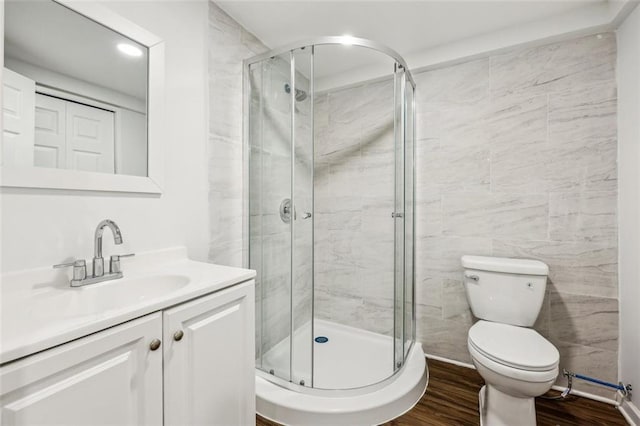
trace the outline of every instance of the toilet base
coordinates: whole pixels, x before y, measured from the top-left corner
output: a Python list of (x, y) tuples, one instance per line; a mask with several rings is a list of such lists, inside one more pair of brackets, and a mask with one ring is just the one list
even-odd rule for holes
[(480, 422), (481, 426), (536, 426), (535, 398), (519, 398), (507, 394), (490, 385), (484, 385), (479, 392), (479, 404)]

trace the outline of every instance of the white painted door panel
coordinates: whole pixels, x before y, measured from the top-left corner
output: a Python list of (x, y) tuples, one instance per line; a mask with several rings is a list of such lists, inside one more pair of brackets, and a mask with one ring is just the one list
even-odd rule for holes
[(3, 426), (24, 425), (162, 425), (162, 350), (150, 351), (149, 344), (152, 339), (162, 337), (162, 320), (159, 312), (14, 362), (0, 368), (0, 399), (1, 415), (0, 422)]
[(3, 89), (3, 126), (2, 159), (1, 164), (13, 166), (32, 166), (34, 154), (34, 124), (35, 102), (35, 82), (23, 76), (8, 69), (4, 68), (2, 77)]
[[(255, 423), (254, 334), (254, 282), (250, 281), (165, 311), (163, 316), (164, 328), (164, 389), (165, 425), (250, 425)], [(185, 333), (180, 341), (175, 341), (174, 334), (179, 331)]]
[(66, 168), (66, 101), (49, 96), (43, 95), (38, 93), (36, 96), (35, 119), (35, 142), (34, 165), (38, 167), (61, 168)]
[(67, 102), (67, 154), (67, 168), (77, 170), (97, 172), (114, 173), (114, 113), (112, 112), (72, 102)]

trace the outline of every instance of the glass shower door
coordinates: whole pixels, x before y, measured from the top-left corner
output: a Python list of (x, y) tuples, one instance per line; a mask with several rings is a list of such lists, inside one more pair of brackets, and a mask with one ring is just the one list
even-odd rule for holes
[(248, 106), (251, 124), (249, 130), (251, 143), (249, 156), (250, 204), (250, 236), (249, 259), (250, 267), (259, 272), (256, 280), (258, 304), (256, 319), (257, 336), (256, 355), (258, 368), (288, 382), (291, 378), (291, 341), (292, 320), (291, 316), (292, 286), (291, 266), (292, 252), (291, 194), (292, 190), (291, 107), (290, 99), (283, 86), (289, 82), (291, 59), (288, 53), (251, 65), (249, 72), (250, 97)]
[(306, 386), (312, 386), (313, 304), (313, 102), (312, 72), (313, 48), (302, 48), (253, 64), (249, 68), (248, 82), (250, 93), (248, 111), (250, 116), (249, 193), (250, 228), (249, 266), (257, 271), (256, 364), (258, 368), (280, 379)]
[(291, 382), (309, 387), (313, 386), (313, 233), (314, 226), (313, 207), (313, 176), (313, 47), (294, 49), (291, 53), (291, 77), (289, 90), (291, 109), (293, 113), (292, 157), (291, 172), (293, 177), (292, 188), (292, 203), (295, 207), (292, 223), (291, 243), (292, 247), (292, 311)]

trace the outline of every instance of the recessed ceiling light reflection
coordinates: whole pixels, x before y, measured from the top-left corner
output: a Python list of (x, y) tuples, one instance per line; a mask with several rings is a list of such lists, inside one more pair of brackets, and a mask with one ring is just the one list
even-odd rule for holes
[(128, 56), (135, 57), (139, 57), (143, 55), (143, 53), (141, 49), (133, 45), (125, 43), (121, 43), (117, 45), (118, 50), (122, 53)]
[(347, 46), (353, 45), (355, 39), (353, 36), (349, 35), (343, 35), (342, 37), (341, 35), (341, 39), (340, 43)]

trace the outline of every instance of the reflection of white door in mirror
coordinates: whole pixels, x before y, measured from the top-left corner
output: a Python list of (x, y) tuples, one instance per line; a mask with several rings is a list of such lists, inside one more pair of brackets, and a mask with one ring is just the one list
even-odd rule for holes
[(19, 166), (33, 166), (34, 150), (34, 119), (35, 85), (34, 81), (5, 68), (3, 72), (3, 124), (2, 164), (9, 164)]
[(86, 171), (114, 173), (114, 113), (112, 112), (72, 102), (67, 102), (67, 168)]
[(66, 157), (65, 153), (66, 137), (66, 114), (65, 101), (52, 97), (39, 94), (36, 94), (35, 131), (35, 148), (34, 165), (38, 167), (61, 168), (66, 168)]
[(56, 98), (38, 93), (36, 99), (35, 166), (41, 167), (62, 168), (85, 171), (114, 173), (114, 112)]

